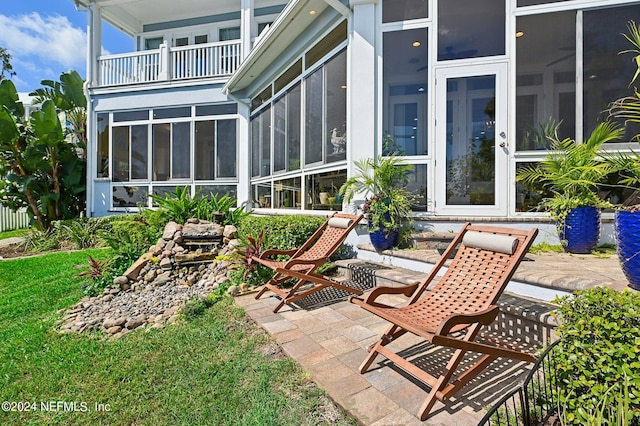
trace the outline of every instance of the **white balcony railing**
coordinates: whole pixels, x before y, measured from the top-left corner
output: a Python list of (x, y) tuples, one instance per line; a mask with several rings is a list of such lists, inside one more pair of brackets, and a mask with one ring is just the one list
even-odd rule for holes
[(173, 80), (181, 80), (195, 78), (228, 76), (235, 72), (241, 61), (241, 44), (239, 40), (228, 41), (169, 48), (166, 44), (161, 45), (159, 49), (122, 54), (101, 56), (98, 60), (98, 85), (103, 86), (108, 86), (134, 84)]

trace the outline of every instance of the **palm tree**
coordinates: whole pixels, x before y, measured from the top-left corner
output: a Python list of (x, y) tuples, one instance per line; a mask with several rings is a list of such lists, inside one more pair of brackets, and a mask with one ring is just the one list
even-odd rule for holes
[(367, 198), (362, 211), (370, 222), (372, 231), (383, 229), (396, 232), (400, 227), (402, 221), (410, 214), (413, 197), (406, 189), (407, 174), (412, 170), (412, 166), (403, 164), (401, 159), (395, 156), (379, 157), (364, 159), (354, 162), (356, 170), (356, 175), (349, 178), (341, 187), (339, 193), (344, 196), (344, 200), (347, 204), (359, 193)]
[(537, 165), (522, 168), (517, 172), (516, 180), (529, 185), (540, 184), (551, 193), (552, 197), (543, 198), (538, 207), (548, 212), (556, 220), (558, 232), (566, 250), (575, 253), (587, 253), (594, 248), (598, 241), (600, 230), (600, 208), (613, 207), (611, 203), (600, 198), (597, 193), (598, 187), (611, 173), (618, 170), (613, 164), (602, 157), (599, 150), (605, 143), (620, 139), (624, 133), (624, 129), (618, 127), (615, 123), (607, 122), (600, 124), (582, 144), (572, 139), (559, 140), (556, 133), (550, 137), (550, 150), (542, 161)]
[(602, 160), (599, 150), (605, 143), (620, 139), (624, 133), (624, 129), (618, 127), (615, 123), (605, 122), (598, 125), (587, 139), (581, 144), (570, 138), (559, 140), (556, 133), (550, 137), (550, 150), (543, 160), (537, 165), (527, 166), (519, 170), (516, 177), (517, 181), (530, 185), (539, 184), (553, 193), (554, 197), (543, 199), (540, 206), (545, 210), (555, 214), (581, 206), (603, 207), (604, 201), (597, 196), (597, 187), (611, 173), (616, 170), (611, 163)]

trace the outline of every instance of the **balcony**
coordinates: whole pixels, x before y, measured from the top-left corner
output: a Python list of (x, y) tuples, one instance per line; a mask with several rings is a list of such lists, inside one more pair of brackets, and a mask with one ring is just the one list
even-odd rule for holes
[(102, 56), (98, 58), (98, 83), (99, 87), (139, 84), (158, 82), (218, 77), (228, 77), (237, 69), (241, 61), (241, 44), (240, 40), (227, 41), (177, 47), (170, 47), (165, 43), (161, 45), (159, 49), (121, 54)]

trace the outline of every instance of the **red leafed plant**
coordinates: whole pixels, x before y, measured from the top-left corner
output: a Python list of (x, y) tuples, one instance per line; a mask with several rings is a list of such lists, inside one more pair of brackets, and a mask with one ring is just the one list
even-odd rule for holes
[(88, 255), (89, 260), (87, 265), (75, 265), (74, 267), (78, 269), (85, 269), (76, 276), (87, 278), (87, 282), (82, 287), (83, 291), (90, 296), (96, 296), (102, 292), (105, 288), (113, 282), (113, 276), (114, 272), (108, 261), (101, 261), (94, 258), (90, 255)]
[(94, 281), (102, 277), (107, 269), (107, 262), (94, 259), (91, 255), (88, 255), (89, 261), (88, 265), (75, 265), (74, 267), (78, 269), (84, 268), (85, 270), (77, 275), (79, 277), (86, 277), (93, 281)]
[(241, 252), (243, 256), (241, 262), (243, 263), (245, 270), (243, 275), (243, 279), (246, 279), (248, 275), (257, 269), (259, 263), (253, 260), (253, 256), (258, 257), (262, 254), (262, 246), (263, 242), (264, 230), (261, 231), (257, 238), (248, 237), (248, 242), (245, 248), (239, 252)]

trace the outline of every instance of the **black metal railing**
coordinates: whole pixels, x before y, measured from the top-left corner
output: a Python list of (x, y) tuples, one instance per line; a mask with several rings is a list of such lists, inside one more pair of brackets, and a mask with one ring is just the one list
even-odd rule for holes
[(521, 385), (506, 395), (495, 404), (479, 422), (478, 426), (513, 426), (528, 426), (554, 424), (550, 419), (557, 414), (558, 403), (557, 399), (559, 383), (556, 372), (557, 356), (557, 347), (560, 341), (556, 340), (541, 355)]

